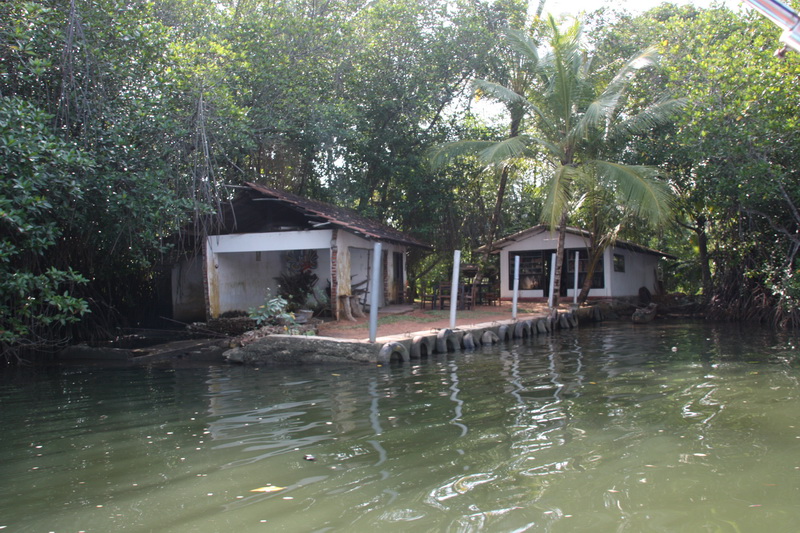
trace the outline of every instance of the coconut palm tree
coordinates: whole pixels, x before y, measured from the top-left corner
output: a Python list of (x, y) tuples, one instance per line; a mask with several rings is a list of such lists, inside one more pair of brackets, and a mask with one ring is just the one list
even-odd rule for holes
[[(661, 98), (633, 113), (627, 111), (625, 95), (637, 71), (656, 64), (657, 55), (654, 49), (648, 49), (626, 62), (609, 81), (605, 69), (595, 68), (590, 57), (580, 44), (581, 26), (577, 21), (562, 31), (551, 15), (548, 20), (549, 42), (542, 54), (536, 43), (525, 31), (509, 30), (505, 36), (507, 44), (526, 61), (526, 71), (532, 73), (535, 81), (525, 94), (504, 85), (484, 80), (475, 83), (476, 89), (511, 108), (524, 109), (527, 128), (519, 134), (497, 142), (466, 142), (450, 144), (438, 154), (476, 153), (487, 164), (505, 164), (518, 158), (546, 157), (552, 171), (545, 187), (546, 199), (542, 219), (558, 234), (552, 308), (557, 309), (567, 222), (571, 213), (581, 206), (601, 206), (613, 201), (627, 217), (636, 217), (654, 225), (663, 224), (669, 218), (671, 195), (666, 184), (658, 178), (658, 172), (650, 167), (626, 165), (609, 160), (609, 147), (625, 146), (619, 140), (650, 131), (655, 126), (667, 122), (684, 103), (680, 99)], [(608, 246), (615, 226), (608, 217), (594, 228), (604, 234), (592, 237), (596, 246)]]

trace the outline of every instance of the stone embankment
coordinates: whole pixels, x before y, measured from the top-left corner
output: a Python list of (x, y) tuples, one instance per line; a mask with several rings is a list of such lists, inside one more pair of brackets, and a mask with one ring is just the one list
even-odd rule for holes
[(226, 351), (224, 356), (228, 362), (247, 364), (295, 364), (340, 363), (347, 362), (380, 364), (418, 359), (432, 355), (474, 349), (478, 346), (550, 333), (558, 329), (567, 329), (577, 327), (580, 320), (602, 320), (598, 312), (590, 311), (585, 313), (579, 309), (558, 315), (556, 320), (546, 317), (531, 317), (523, 319), (498, 321), (461, 327), (457, 329), (444, 329), (377, 338), (375, 343), (364, 341), (300, 335), (272, 335), (258, 339), (244, 346)]

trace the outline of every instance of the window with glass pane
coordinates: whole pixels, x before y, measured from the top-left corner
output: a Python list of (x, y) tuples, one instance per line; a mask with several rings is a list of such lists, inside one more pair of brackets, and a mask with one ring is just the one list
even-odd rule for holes
[(615, 272), (625, 272), (625, 256), (618, 254), (613, 254), (613, 264)]

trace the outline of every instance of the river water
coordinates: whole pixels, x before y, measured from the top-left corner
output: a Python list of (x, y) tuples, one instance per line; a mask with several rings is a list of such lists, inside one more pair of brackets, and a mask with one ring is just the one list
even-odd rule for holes
[(792, 340), (766, 331), (700, 324), (656, 323), (645, 326), (603, 325), (397, 366), (143, 368), (62, 367), (5, 373), (0, 383), (0, 529), (10, 532), (272, 532), (373, 531), (698, 532), (797, 531), (800, 518), (800, 370)]

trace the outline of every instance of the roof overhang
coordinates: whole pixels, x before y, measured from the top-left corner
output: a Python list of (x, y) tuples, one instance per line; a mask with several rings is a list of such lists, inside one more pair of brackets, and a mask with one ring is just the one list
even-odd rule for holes
[(433, 247), (399, 230), (364, 217), (352, 210), (335, 206), (327, 203), (302, 197), (280, 190), (253, 183), (245, 183), (247, 187), (260, 196), (254, 200), (279, 202), (300, 213), (308, 219), (310, 227), (307, 229), (339, 228), (373, 241), (384, 241), (429, 250)]
[[(505, 237), (494, 242), (490, 253), (498, 253), (504, 248), (509, 245), (549, 231), (552, 234), (558, 233), (556, 229), (551, 230), (547, 225), (537, 225)], [(674, 255), (643, 246), (626, 240), (618, 239), (613, 244), (614, 247), (631, 250), (636, 252), (659, 256), (668, 259), (678, 259)], [(575, 227), (567, 227), (565, 232), (587, 239), (591, 238), (591, 232)], [(485, 253), (487, 248), (485, 244), (475, 251)]]

